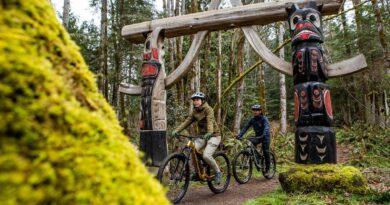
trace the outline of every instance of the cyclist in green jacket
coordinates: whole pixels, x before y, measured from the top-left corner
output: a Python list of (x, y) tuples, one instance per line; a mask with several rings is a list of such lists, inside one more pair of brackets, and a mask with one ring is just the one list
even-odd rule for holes
[(205, 94), (201, 92), (195, 92), (191, 97), (194, 107), (193, 111), (180, 126), (175, 129), (172, 134), (174, 136), (178, 136), (180, 132), (186, 128), (193, 123), (196, 122), (196, 131), (197, 135), (204, 135), (203, 139), (199, 138), (195, 140), (195, 147), (198, 151), (205, 147), (203, 154), (203, 158), (208, 164), (216, 173), (214, 181), (219, 185), (221, 178), (222, 174), (218, 165), (213, 157), (214, 153), (218, 147), (221, 141), (221, 137), (219, 131), (219, 129), (214, 118), (214, 112), (212, 108), (207, 104)]

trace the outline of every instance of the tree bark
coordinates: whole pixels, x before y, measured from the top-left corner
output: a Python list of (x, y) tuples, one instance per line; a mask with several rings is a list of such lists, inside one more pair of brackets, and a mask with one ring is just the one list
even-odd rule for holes
[(107, 36), (107, 29), (108, 25), (107, 18), (107, 0), (101, 0), (101, 24), (100, 45), (100, 59), (99, 57), (100, 64), (100, 68), (99, 81), (98, 83), (99, 89), (103, 94), (107, 101), (108, 101), (108, 80), (107, 78), (108, 74), (107, 51), (108, 53), (107, 44), (108, 39)]
[[(280, 131), (284, 136), (287, 132), (287, 110), (286, 105), (287, 107), (286, 96), (286, 90), (285, 79), (285, 75), (281, 73), (279, 73), (279, 78), (280, 102)], [(279, 42), (279, 46), (283, 43), (284, 29), (284, 27), (282, 23), (280, 24), (279, 25), (279, 36), (278, 38)], [(279, 54), (280, 58), (284, 59), (285, 55), (284, 52), (284, 48), (281, 48), (279, 52)]]
[[(236, 135), (237, 134), (239, 133), (242, 115), (243, 98), (244, 86), (244, 79), (241, 79), (237, 84), (236, 95), (237, 99), (236, 100), (234, 126), (233, 131)], [(238, 42), (237, 51), (237, 70), (238, 74), (240, 74), (244, 72), (244, 47), (245, 39), (242, 31), (240, 31), (240, 37)]]
[[(118, 98), (119, 92), (118, 92), (120, 80), (121, 66), (121, 56), (122, 51), (121, 46), (121, 39), (120, 37), (122, 25), (121, 24), (121, 19), (120, 21), (123, 11), (123, 6), (122, 4), (124, 0), (115, 1), (116, 5), (111, 1), (111, 16), (112, 27), (114, 31), (112, 33), (114, 52), (114, 59), (113, 65), (114, 63), (114, 72), (112, 84), (112, 101), (111, 105), (112, 104), (114, 108), (117, 108), (118, 104)], [(120, 118), (120, 110), (116, 109), (118, 114), (119, 120)]]
[[(368, 84), (369, 78), (369, 74), (368, 69), (367, 69), (362, 72), (362, 85), (364, 104), (364, 108), (361, 110), (364, 110), (364, 114), (366, 123), (373, 124), (374, 124), (371, 117), (371, 113), (370, 110), (371, 106), (368, 94), (369, 92), (369, 82)], [(364, 52), (364, 43), (362, 38), (363, 34), (362, 18), (362, 14), (360, 10), (361, 9), (356, 9), (355, 12), (355, 17), (357, 29), (358, 39), (358, 47), (360, 52)], [(352, 1), (355, 7), (356, 6), (361, 3), (361, 0), (352, 0)]]
[(267, 111), (266, 98), (265, 81), (265, 77), (264, 68), (262, 64), (260, 64), (258, 68), (258, 75), (257, 73), (259, 84), (259, 101), (262, 107), (263, 111), (263, 113), (266, 113)]
[(386, 90), (384, 90), (384, 106), (385, 118), (384, 122), (385, 120), (385, 124), (386, 128), (388, 126), (390, 126), (389, 114), (390, 114), (388, 102), (388, 99)]
[[(124, 47), (122, 46), (124, 42), (120, 39), (122, 39), (120, 36), (121, 29), (124, 25), (124, 0), (119, 0), (118, 3), (119, 13), (117, 21), (119, 25), (117, 29), (118, 43), (118, 49), (119, 47), (118, 54), (118, 65), (117, 80), (116, 84), (117, 88), (118, 89), (120, 82), (122, 82), (121, 76), (122, 64), (124, 56), (123, 53), (123, 49)], [(119, 120), (121, 124), (124, 129), (123, 130), (126, 135), (129, 134), (128, 131), (126, 122), (127, 120), (125, 106), (125, 101), (124, 94), (118, 92), (119, 96)]]
[(210, 37), (211, 39), (211, 32), (207, 37), (206, 39), (204, 51), (204, 56), (203, 54), (204, 59), (201, 72), (201, 88), (202, 92), (206, 93), (206, 94), (210, 93), (208, 91), (209, 85), (208, 87), (209, 68), (210, 70), (209, 59), (211, 43)]
[(63, 25), (67, 30), (69, 25), (70, 7), (70, 0), (64, 0), (63, 11)]
[(390, 56), (388, 47), (387, 42), (386, 32), (385, 31), (381, 14), (380, 10), (378, 6), (377, 0), (371, 0), (372, 5), (375, 16), (378, 29), (378, 33), (380, 42), (382, 48), (385, 65), (385, 67), (384, 67), (387, 71), (387, 73), (390, 69)]
[[(380, 8), (379, 8), (377, 0), (371, 0), (372, 5), (374, 14), (375, 15), (378, 33), (380, 44), (382, 48), (384, 63), (383, 70), (381, 66), (377, 66), (378, 71), (377, 72), (378, 81), (383, 82), (383, 76), (385, 76), (385, 73), (390, 73), (390, 56), (387, 42), (387, 38), (381, 14)], [(379, 85), (379, 93), (377, 98), (378, 108), (377, 117), (377, 123), (375, 124), (379, 124), (382, 128), (386, 127), (386, 120), (384, 110), (384, 100), (383, 102), (384, 94), (384, 90), (383, 85), (381, 82)], [(375, 104), (375, 100), (373, 103)]]
[[(221, 101), (222, 83), (222, 44), (222, 40), (221, 31), (219, 31), (218, 34), (218, 52), (217, 61), (218, 61), (216, 77), (217, 77), (217, 82), (216, 80), (217, 86), (216, 84), (217, 90), (217, 101), (219, 105), (221, 105)], [(217, 112), (217, 122), (220, 127), (221, 125), (221, 106), (219, 106)]]

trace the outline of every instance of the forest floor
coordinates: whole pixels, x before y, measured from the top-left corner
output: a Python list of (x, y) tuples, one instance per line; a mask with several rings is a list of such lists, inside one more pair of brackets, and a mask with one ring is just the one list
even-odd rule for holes
[[(227, 190), (223, 193), (219, 194), (215, 194), (208, 189), (207, 183), (202, 186), (198, 184), (193, 185), (193, 183), (190, 185), (185, 196), (181, 201), (180, 204), (189, 205), (210, 205), (208, 204), (217, 205), (233, 205), (242, 204), (251, 199), (253, 199), (268, 193), (275, 191), (279, 187), (278, 174), (276, 174), (274, 178), (270, 180), (265, 179), (261, 174), (255, 173), (253, 174), (257, 177), (253, 177), (247, 184), (238, 184), (232, 175), (231, 179), (230, 184)], [(337, 145), (337, 153), (338, 163), (344, 164), (349, 158), (349, 149), (345, 146), (341, 145)]]

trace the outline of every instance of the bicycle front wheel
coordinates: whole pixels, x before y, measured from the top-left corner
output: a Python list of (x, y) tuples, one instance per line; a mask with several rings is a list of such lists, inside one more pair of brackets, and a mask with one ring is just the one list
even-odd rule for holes
[(252, 159), (250, 153), (246, 150), (242, 150), (236, 154), (233, 160), (232, 167), (233, 165), (233, 175), (237, 182), (241, 184), (245, 184), (246, 183), (251, 179), (253, 166), (252, 165)]
[[(211, 191), (217, 194), (222, 193), (228, 188), (230, 181), (231, 174), (230, 173), (230, 163), (228, 158), (226, 154), (222, 152), (216, 152), (213, 156), (222, 173), (221, 181), (217, 185), (213, 179), (208, 181), (208, 185)], [(212, 170), (209, 165), (207, 170), (209, 176), (214, 175), (216, 174), (214, 170)]]
[(175, 204), (180, 202), (180, 201), (185, 195), (189, 185), (190, 179), (190, 175), (189, 164), (184, 154), (180, 153), (174, 153), (167, 157), (162, 164), (159, 169), (157, 177), (160, 182), (163, 186), (168, 188), (167, 197), (171, 202)]
[(276, 159), (274, 153), (270, 151), (270, 164), (268, 172), (267, 172), (265, 163), (265, 159), (263, 156), (262, 161), (262, 170), (263, 176), (267, 179), (272, 179), (274, 176), (276, 172)]

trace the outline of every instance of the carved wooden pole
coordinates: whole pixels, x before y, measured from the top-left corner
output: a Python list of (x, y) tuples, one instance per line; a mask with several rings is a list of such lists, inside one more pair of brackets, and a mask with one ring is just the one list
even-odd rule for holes
[(151, 160), (151, 166), (159, 166), (167, 155), (166, 128), (167, 128), (166, 121), (166, 93), (164, 80), (166, 75), (164, 65), (164, 59), (163, 36), (160, 28), (156, 28), (153, 32), (149, 34), (146, 40), (143, 57), (142, 72), (141, 104), (140, 133), (140, 148), (145, 154), (146, 160)]
[(297, 128), (295, 136), (295, 161), (298, 163), (309, 164), (332, 163), (336, 163), (336, 149), (335, 132), (330, 126), (333, 116), (329, 90), (325, 82), (328, 78), (328, 72), (323, 53), (322, 44), (324, 38), (322, 32), (322, 19), (321, 12), (322, 5), (317, 7), (316, 2), (313, 1), (308, 3), (302, 10), (298, 5), (294, 4), (286, 8), (289, 15), (288, 22), (289, 22), (292, 41), (292, 59), (294, 83), (295, 87), (294, 91), (295, 105), (295, 110), (294, 115)]

